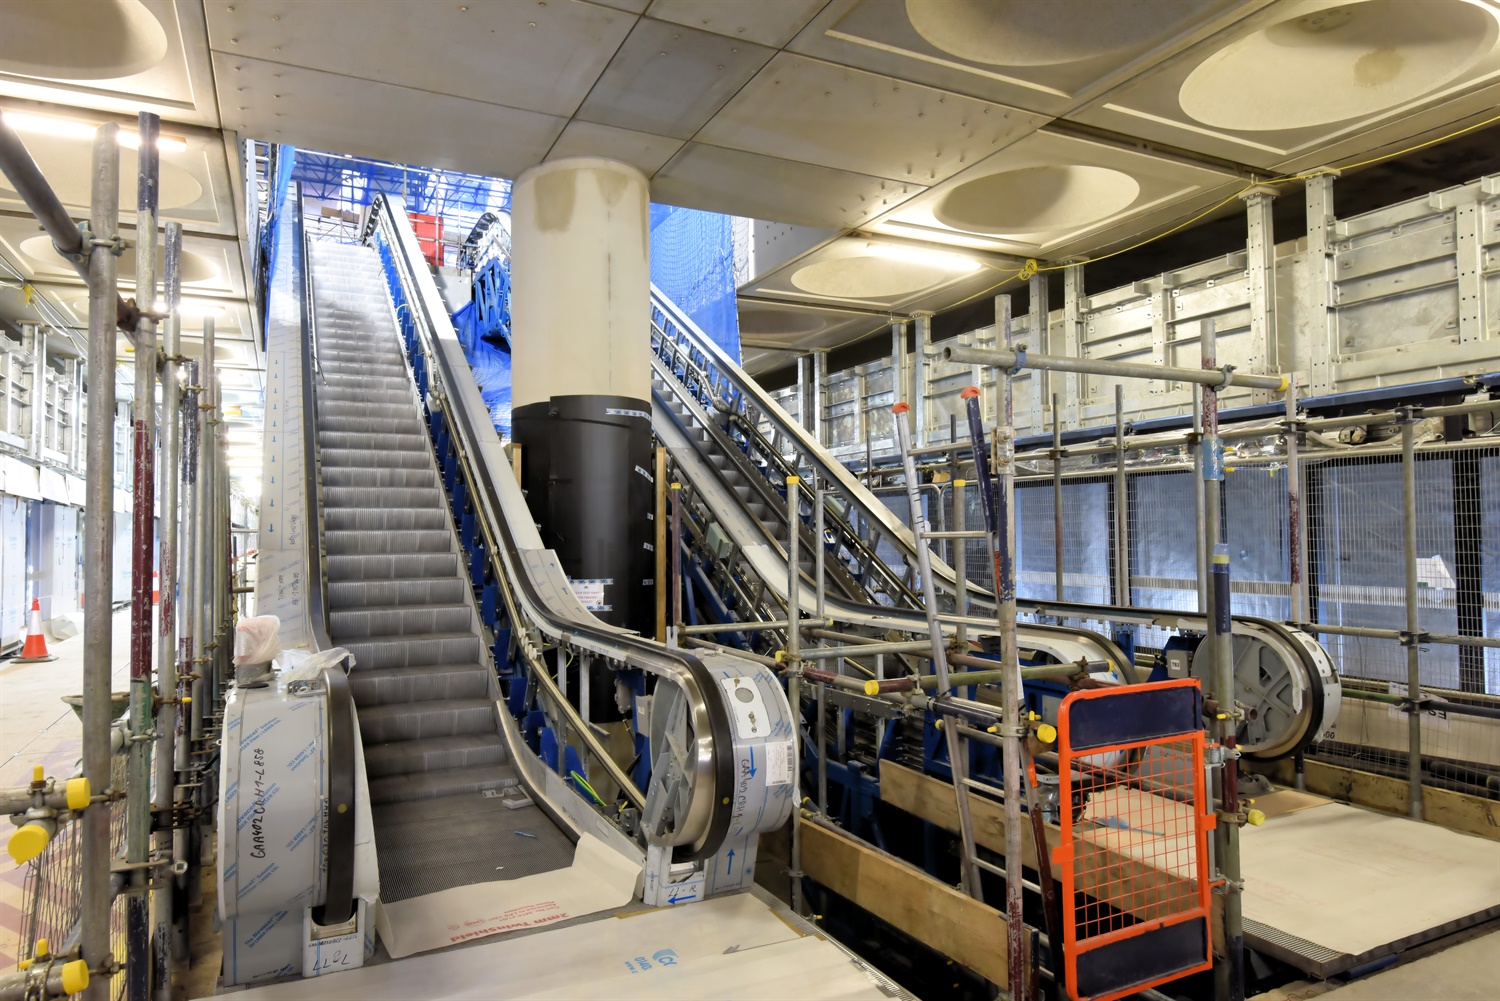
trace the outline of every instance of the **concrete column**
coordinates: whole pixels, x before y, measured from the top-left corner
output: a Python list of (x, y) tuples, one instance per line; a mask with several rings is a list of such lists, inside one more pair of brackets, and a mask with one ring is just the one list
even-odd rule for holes
[[(544, 164), (522, 174), (512, 190), (512, 334), (514, 439), (521, 447), (522, 484), (546, 545), (556, 551), (580, 601), (602, 620), (650, 635), (654, 625), (653, 481), (650, 429), (649, 280), (649, 207), (647, 178), (630, 165), (597, 158), (575, 158)], [(619, 719), (608, 669), (597, 664), (587, 716), (596, 723)]]

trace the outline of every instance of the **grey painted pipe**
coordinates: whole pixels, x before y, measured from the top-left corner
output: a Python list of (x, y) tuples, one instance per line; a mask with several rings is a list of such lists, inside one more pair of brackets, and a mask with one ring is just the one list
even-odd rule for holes
[(1289, 382), (1285, 376), (1239, 373), (1229, 367), (1191, 368), (1100, 359), (1059, 356), (1015, 350), (996, 350), (957, 346), (943, 348), (943, 359), (954, 363), (987, 365), (1013, 372), (1026, 369), (1035, 369), (1130, 378), (1186, 382), (1207, 386), (1217, 389), (1239, 386), (1284, 392)]

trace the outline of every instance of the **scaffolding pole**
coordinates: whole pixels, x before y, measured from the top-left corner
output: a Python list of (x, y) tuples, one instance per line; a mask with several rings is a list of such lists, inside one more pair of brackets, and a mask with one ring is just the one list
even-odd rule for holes
[(136, 331), (132, 417), (132, 567), (130, 677), (130, 743), (127, 762), (126, 860), (131, 866), (126, 911), (126, 994), (129, 1001), (147, 1001), (150, 990), (149, 920), (147, 890), (151, 827), (150, 785), (155, 722), (152, 679), (152, 650), (155, 441), (156, 324), (153, 317), (155, 306), (157, 224), (156, 217), (159, 158), (156, 140), (160, 125), (156, 115), (143, 112), (139, 117), (135, 298), (139, 312)]
[[(119, 172), (118, 126), (110, 122), (96, 130), (92, 158), (91, 240), (84, 245), (88, 255), (89, 313), (88, 383), (89, 388), (85, 524), (85, 587), (83, 735), (83, 771), (95, 793), (107, 791), (111, 784), (111, 705), (114, 518), (114, 443)], [(109, 970), (112, 965), (109, 918), (112, 901), (110, 819), (108, 806), (96, 806), (83, 812), (83, 837), (81, 941), (82, 957), (95, 974), (83, 996), (90, 1001), (104, 1001), (109, 995)]]

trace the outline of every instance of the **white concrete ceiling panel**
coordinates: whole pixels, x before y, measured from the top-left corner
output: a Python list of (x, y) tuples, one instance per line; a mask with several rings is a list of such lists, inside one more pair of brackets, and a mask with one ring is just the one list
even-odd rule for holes
[(1021, 140), (888, 213), (868, 228), (890, 235), (962, 245), (1029, 256), (1050, 256), (1059, 249), (1125, 220), (1137, 222), (1209, 188), (1216, 188), (1236, 177), (1230, 172), (1044, 129)]
[[(378, 81), (424, 92), (429, 97), (450, 96), (565, 117), (577, 109), (637, 20), (634, 14), (575, 0), (510, 0), (503, 2), (440, 0), (389, 0), (371, 5), (281, 0), (211, 0), (206, 5), (211, 43), (215, 53), (228, 53), (300, 67), (316, 67), (326, 74)], [(226, 94), (220, 96), (225, 107), (232, 103)]]
[(833, 349), (863, 338), (889, 324), (889, 319), (878, 315), (802, 306), (789, 306), (758, 300), (742, 300), (739, 312), (743, 367), (753, 375), (780, 367), (793, 357), (817, 349)]
[(611, 158), (633, 165), (648, 177), (654, 175), (684, 144), (682, 140), (582, 121), (575, 119), (569, 122), (548, 153), (547, 160), (553, 160), (576, 156), (594, 156)]
[(216, 52), (214, 58), (226, 127), (245, 135), (316, 149), (503, 177), (514, 177), (543, 158), (565, 125), (565, 118), (309, 69)]
[(652, 179), (652, 199), (671, 204), (755, 218), (768, 218), (808, 226), (838, 229), (853, 228), (924, 189), (920, 186), (836, 169), (698, 143), (689, 143)]
[(920, 185), (931, 186), (1044, 124), (1047, 118), (944, 91), (782, 52), (695, 137), (700, 142)]
[(1070, 116), (1084, 123), (1268, 169), (1290, 162), (1313, 162), (1349, 138), (1368, 150), (1368, 133), (1390, 122), (1406, 120), (1406, 127), (1390, 132), (1412, 134), (1412, 115), (1436, 108), (1427, 120), (1450, 121), (1457, 115), (1443, 105), (1462, 95), (1500, 82), (1500, 6), (1485, 0), (1288, 0), (1263, 10), (1117, 88)]
[(773, 57), (775, 50), (758, 44), (651, 18), (640, 18), (576, 113), (575, 119), (685, 140), (689, 139)]
[[(169, 143), (160, 155), (159, 220), (181, 222), (187, 231), (233, 235), (239, 231), (224, 146), (217, 133), (193, 129), (175, 130), (168, 124), (161, 130)], [(62, 203), (75, 215), (87, 216), (91, 187), (92, 139), (34, 131), (31, 126), (18, 124), (17, 132)], [(64, 122), (91, 129), (103, 123), (103, 116), (80, 114), (72, 109), (29, 105), (22, 108), (12, 107), (11, 117), (22, 123), (29, 119)], [(120, 205), (123, 216), (133, 215), (136, 206), (138, 161), (136, 151), (122, 147), (120, 155)], [(24, 203), (0, 175), (0, 209), (24, 211)], [(121, 121), (122, 129), (134, 130), (134, 123)]]
[(149, 110), (169, 121), (213, 127), (219, 126), (202, 4), (190, 0), (92, 0), (82, 3), (53, 0), (6, 0), (0, 22), (0, 95), (126, 114)]
[(834, 0), (786, 47), (796, 52), (1049, 115), (1059, 115), (1121, 79), (1208, 34), (1269, 0), (906, 0)]
[(651, 17), (777, 48), (786, 45), (829, 0), (686, 0), (653, 0), (646, 13)]
[[(182, 269), (184, 290), (189, 295), (245, 297), (245, 291), (237, 238), (185, 233), (183, 244)], [(39, 224), (30, 215), (2, 213), (0, 217), (0, 253), (31, 280), (82, 289), (83, 282), (71, 265), (54, 251), (50, 237), (40, 230)], [(134, 284), (134, 248), (128, 248), (119, 258), (119, 286), (127, 292)], [(122, 226), (119, 233), (129, 242), (135, 239), (134, 226)], [(158, 247), (159, 261), (164, 252)]]
[(860, 309), (909, 313), (935, 298), (955, 299), (998, 283), (1021, 266), (1013, 257), (945, 249), (859, 233), (826, 244), (740, 289), (740, 295), (754, 298), (757, 309), (766, 298), (813, 305), (848, 306)]

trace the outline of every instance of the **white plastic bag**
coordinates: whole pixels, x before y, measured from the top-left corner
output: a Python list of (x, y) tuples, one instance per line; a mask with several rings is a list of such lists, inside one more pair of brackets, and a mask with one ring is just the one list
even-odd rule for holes
[(313, 681), (320, 677), (324, 668), (347, 661), (352, 665), (354, 659), (347, 649), (340, 647), (335, 647), (308, 655), (297, 650), (298, 657), (290, 658), (279, 674), (281, 681), (288, 683), (303, 681)]
[(273, 614), (242, 619), (236, 626), (234, 665), (241, 666), (270, 663), (280, 651), (278, 636), (279, 618)]

